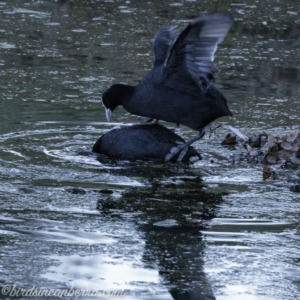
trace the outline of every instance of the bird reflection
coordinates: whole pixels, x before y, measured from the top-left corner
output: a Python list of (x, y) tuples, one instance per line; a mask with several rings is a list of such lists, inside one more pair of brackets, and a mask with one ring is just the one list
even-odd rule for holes
[[(222, 202), (222, 195), (205, 191), (201, 178), (191, 172), (184, 175), (179, 174), (164, 178), (163, 172), (158, 172), (157, 178), (152, 177), (152, 184), (145, 187), (131, 188), (124, 191), (121, 197), (117, 198), (110, 194), (98, 201), (98, 208), (102, 213), (116, 217), (123, 222), (134, 222), (138, 230), (144, 234), (145, 244), (143, 259), (146, 268), (158, 269), (163, 283), (173, 298), (177, 300), (198, 299), (215, 299), (203, 268), (204, 264), (203, 260), (205, 245), (200, 231), (208, 228), (210, 220), (216, 216), (219, 206)], [(139, 212), (132, 218), (127, 215), (134, 212)]]

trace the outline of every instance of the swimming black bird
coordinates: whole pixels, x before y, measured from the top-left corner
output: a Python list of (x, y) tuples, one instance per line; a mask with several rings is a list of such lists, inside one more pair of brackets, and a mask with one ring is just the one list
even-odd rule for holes
[[(187, 25), (178, 36), (174, 28), (162, 27), (157, 33), (154, 39), (153, 45), (155, 56), (154, 68), (135, 86), (120, 84), (115, 84), (102, 94), (102, 100), (106, 110), (107, 119), (110, 120), (112, 112), (118, 105), (122, 105), (130, 113), (141, 116), (185, 125), (199, 132), (199, 136), (184, 144), (172, 149), (165, 161), (169, 160), (180, 151), (186, 151), (189, 145), (204, 135), (204, 127), (219, 117), (232, 115), (227, 105), (227, 101), (223, 95), (214, 85), (214, 77), (218, 70), (213, 64), (214, 54), (219, 43), (223, 41), (233, 21), (231, 17), (225, 14), (217, 13), (196, 18)], [(184, 156), (184, 152), (180, 157)]]
[[(168, 155), (170, 148), (185, 144), (184, 140), (173, 132), (165, 127), (158, 124), (146, 124), (142, 125), (136, 125), (113, 129), (101, 136), (96, 142), (93, 147), (93, 152), (99, 153), (114, 158), (124, 160), (138, 160), (149, 161), (164, 162), (166, 155)], [(196, 157), (201, 160), (200, 155), (194, 148), (190, 146), (185, 154), (181, 159), (184, 162), (189, 162), (190, 157)], [(179, 153), (170, 159), (172, 161), (177, 161)]]

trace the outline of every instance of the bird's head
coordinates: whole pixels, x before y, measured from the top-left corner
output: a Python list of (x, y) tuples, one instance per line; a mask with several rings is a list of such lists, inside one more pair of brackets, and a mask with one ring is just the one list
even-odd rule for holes
[(112, 112), (116, 109), (118, 105), (122, 104), (122, 101), (121, 96), (118, 90), (118, 85), (112, 85), (111, 87), (102, 94), (102, 101), (105, 107), (106, 111), (106, 117), (109, 122), (111, 117), (112, 116)]

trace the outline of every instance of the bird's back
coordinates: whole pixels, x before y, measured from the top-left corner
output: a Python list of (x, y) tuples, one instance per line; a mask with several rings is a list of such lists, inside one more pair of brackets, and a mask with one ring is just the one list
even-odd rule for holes
[(185, 92), (176, 90), (164, 84), (161, 79), (162, 75), (161, 70), (164, 66), (160, 66), (151, 70), (136, 87), (130, 101), (124, 101), (123, 105), (126, 110), (133, 114), (149, 117), (165, 121), (184, 125), (196, 130), (200, 130), (219, 117), (231, 115), (227, 105), (227, 101), (221, 92), (217, 88), (212, 85), (203, 93), (192, 81)]
[[(113, 129), (98, 139), (93, 148), (94, 152), (106, 155), (117, 159), (130, 160), (163, 161), (165, 160), (165, 156), (169, 153), (170, 149), (178, 145), (177, 143), (184, 143), (184, 140), (170, 130), (158, 124), (150, 124), (148, 125), (136, 125), (120, 128)], [(189, 146), (188, 151), (183, 160), (186, 161), (192, 156), (200, 156), (194, 148), (190, 147)], [(176, 156), (172, 159), (176, 161), (177, 157)]]

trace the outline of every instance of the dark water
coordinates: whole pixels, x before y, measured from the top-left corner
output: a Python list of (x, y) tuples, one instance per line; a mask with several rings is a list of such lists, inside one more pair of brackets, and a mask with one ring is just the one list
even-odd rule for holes
[[(122, 299), (246, 299), (252, 300), (281, 299), (300, 299), (300, 218), (299, 183), (300, 171), (296, 168), (278, 170), (274, 176), (264, 181), (262, 175), (262, 166), (245, 160), (232, 164), (232, 155), (246, 152), (241, 145), (226, 149), (219, 144), (228, 132), (226, 125), (233, 125), (248, 134), (262, 130), (279, 134), (299, 130), (300, 92), (300, 8), (299, 1), (206, 1), (42, 1), (0, 1), (0, 110), (0, 287), (7, 285), (28, 289), (32, 287), (62, 289), (70, 287), (110, 291), (124, 291)], [(88, 153), (99, 136), (116, 125), (136, 123), (136, 118), (120, 108), (115, 112), (111, 123), (106, 123), (100, 95), (110, 84), (120, 82), (134, 84), (151, 68), (153, 61), (151, 41), (160, 25), (183, 25), (196, 16), (215, 11), (232, 13), (236, 21), (227, 38), (217, 51), (215, 63), (220, 70), (217, 83), (229, 101), (234, 117), (220, 119), (212, 126), (223, 125), (194, 145), (202, 154), (203, 160), (190, 165), (160, 165), (111, 161)], [(187, 140), (196, 133), (181, 126), (176, 132)]]

